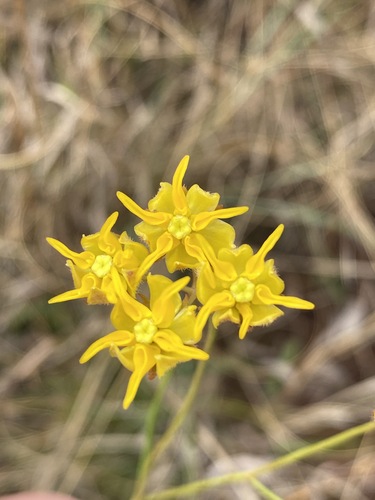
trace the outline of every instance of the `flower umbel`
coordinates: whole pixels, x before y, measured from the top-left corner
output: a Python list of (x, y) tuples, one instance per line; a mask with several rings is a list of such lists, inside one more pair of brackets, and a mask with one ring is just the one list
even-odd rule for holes
[(117, 297), (113, 285), (113, 269), (118, 269), (125, 288), (130, 293), (134, 294), (135, 276), (136, 271), (149, 252), (145, 246), (130, 239), (125, 232), (119, 236), (111, 231), (118, 217), (118, 212), (114, 212), (105, 222), (98, 233), (82, 237), (81, 244), (83, 251), (78, 253), (71, 250), (59, 241), (53, 238), (47, 238), (48, 243), (61, 254), (68, 259), (66, 264), (71, 270), (75, 288), (50, 299), (48, 303), (54, 303), (82, 298), (86, 298), (89, 304), (117, 303)]
[(212, 320), (216, 328), (221, 322), (230, 321), (240, 325), (239, 332), (239, 338), (244, 338), (250, 327), (268, 324), (285, 313), (276, 306), (280, 305), (291, 308), (304, 309), (313, 309), (315, 305), (310, 302), (296, 297), (281, 295), (284, 289), (284, 282), (276, 273), (273, 259), (265, 260), (266, 255), (275, 245), (283, 232), (284, 226), (280, 224), (274, 232), (270, 235), (255, 255), (249, 245), (242, 245), (236, 249), (220, 249), (218, 255), (219, 260), (232, 271), (230, 271), (235, 277), (231, 280), (223, 280), (214, 275), (209, 266), (204, 266), (198, 278), (197, 285), (197, 297), (203, 305), (197, 317), (196, 330), (196, 336), (201, 332), (210, 314), (214, 312)]
[[(285, 282), (277, 275), (273, 259), (266, 260), (267, 255), (275, 245), (283, 232), (283, 225), (278, 226), (255, 254), (249, 245), (234, 246), (235, 230), (229, 223), (222, 221), (247, 212), (249, 207), (221, 208), (219, 194), (205, 191), (195, 184), (188, 189), (182, 184), (190, 158), (186, 155), (178, 165), (171, 183), (161, 182), (159, 192), (149, 201), (147, 209), (140, 208), (129, 196), (119, 191), (117, 195), (123, 205), (142, 220), (133, 230), (148, 245), (132, 241), (125, 231), (120, 235), (112, 231), (118, 217), (118, 211), (111, 214), (97, 233), (81, 237), (82, 252), (74, 252), (56, 239), (47, 238), (48, 243), (66, 258), (73, 277), (74, 288), (51, 299), (49, 304), (86, 297), (88, 304), (112, 304), (111, 321), (115, 330), (93, 342), (79, 360), (84, 363), (106, 348), (131, 374), (122, 407), (127, 409), (134, 399), (144, 375), (161, 377), (177, 364), (191, 360), (208, 360), (208, 354), (196, 346), (211, 315), (214, 327), (227, 320), (239, 325), (239, 338), (243, 339), (251, 327), (270, 323), (284, 313), (278, 306), (302, 309), (314, 309), (312, 302), (283, 294)], [(153, 264), (164, 257), (169, 273), (183, 269), (196, 269), (197, 279), (188, 287), (190, 278), (186, 276), (176, 281), (161, 275), (152, 275), (149, 271)], [(199, 383), (202, 371), (193, 380), (192, 387)], [(208, 350), (213, 336), (208, 335), (206, 341)], [(138, 287), (148, 272), (147, 282)], [(200, 303), (200, 310), (193, 303), (197, 299)], [(180, 297), (183, 290), (186, 297)]]
[[(209, 355), (194, 345), (199, 338), (193, 338), (194, 327), (196, 319), (195, 312), (196, 306), (190, 306), (184, 307), (179, 292), (186, 286), (190, 279), (186, 277), (174, 282), (164, 276), (148, 274), (147, 281), (150, 291), (150, 301), (148, 307), (129, 295), (123, 290), (120, 301), (114, 307), (111, 316), (111, 320), (116, 330), (93, 343), (81, 357), (80, 362), (84, 363), (100, 351), (108, 348), (111, 355), (117, 357), (124, 367), (132, 372), (123, 403), (125, 409), (129, 407), (136, 394), (142, 378), (150, 371), (155, 371), (158, 377), (162, 377), (166, 371), (173, 367), (178, 363), (194, 359), (199, 360), (207, 360)], [(115, 287), (118, 293), (124, 285), (114, 273)]]
[(183, 185), (183, 180), (188, 164), (189, 156), (185, 156), (181, 161), (176, 170), (171, 184), (167, 182), (162, 182), (158, 193), (148, 204), (147, 210), (141, 208), (132, 199), (122, 192), (117, 193), (118, 198), (129, 210), (143, 220), (135, 226), (135, 233), (149, 245), (151, 252), (140, 267), (137, 273), (137, 279), (141, 280), (143, 276), (157, 260), (165, 256), (168, 271), (173, 273), (176, 269), (193, 268), (200, 266), (202, 262), (207, 261), (218, 276), (225, 278), (230, 278), (217, 260), (216, 255), (220, 248), (234, 248), (235, 231), (231, 225), (221, 220), (244, 214), (249, 207), (218, 208), (220, 197), (218, 193), (210, 193), (203, 190), (195, 183), (188, 191)]

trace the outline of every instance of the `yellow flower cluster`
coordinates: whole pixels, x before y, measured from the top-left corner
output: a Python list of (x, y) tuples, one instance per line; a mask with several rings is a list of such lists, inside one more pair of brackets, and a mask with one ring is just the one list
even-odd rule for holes
[[(284, 283), (276, 273), (273, 259), (264, 260), (281, 236), (282, 224), (272, 233), (255, 254), (249, 245), (234, 246), (235, 232), (232, 226), (222, 220), (246, 213), (249, 207), (219, 208), (220, 194), (206, 192), (195, 184), (188, 190), (182, 183), (190, 159), (186, 155), (177, 167), (171, 183), (163, 182), (156, 196), (148, 202), (148, 209), (143, 209), (124, 193), (118, 192), (117, 196), (124, 206), (142, 220), (134, 229), (142, 243), (132, 241), (125, 231), (120, 236), (112, 231), (118, 217), (118, 212), (113, 213), (105, 222), (99, 232), (81, 239), (82, 252), (73, 252), (57, 239), (47, 238), (48, 243), (66, 258), (73, 277), (74, 288), (51, 299), (49, 304), (86, 297), (88, 304), (112, 304), (111, 321), (116, 330), (94, 342), (81, 357), (80, 362), (84, 363), (105, 348), (126, 368), (132, 372), (123, 404), (126, 409), (133, 401), (141, 381), (145, 375), (160, 377), (179, 362), (208, 359), (208, 354), (197, 347), (210, 316), (215, 327), (227, 320), (239, 325), (239, 337), (243, 339), (252, 326), (267, 325), (283, 313), (277, 306), (282, 305), (290, 308), (313, 309), (313, 303), (298, 298), (282, 295)], [(163, 258), (170, 273), (182, 269), (195, 269), (197, 276), (195, 293), (200, 303), (198, 313), (196, 305), (189, 305), (188, 276), (174, 282), (165, 276), (148, 273), (154, 263)], [(142, 280), (147, 282), (149, 293), (147, 299), (137, 291)], [(185, 288), (184, 300), (180, 294)]]

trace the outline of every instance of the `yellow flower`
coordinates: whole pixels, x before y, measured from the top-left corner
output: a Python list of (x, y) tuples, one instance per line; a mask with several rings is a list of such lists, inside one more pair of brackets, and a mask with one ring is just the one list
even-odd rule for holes
[(114, 212), (105, 222), (98, 233), (82, 237), (81, 244), (84, 251), (78, 253), (71, 250), (59, 241), (53, 238), (47, 238), (48, 243), (61, 254), (68, 259), (66, 264), (71, 270), (75, 289), (63, 293), (49, 300), (49, 303), (54, 303), (86, 297), (89, 304), (117, 303), (117, 296), (113, 286), (113, 269), (118, 270), (125, 287), (130, 293), (135, 294), (135, 274), (140, 265), (149, 253), (146, 247), (140, 243), (133, 242), (124, 231), (120, 236), (111, 231), (118, 217), (118, 212)]
[(114, 276), (114, 285), (120, 299), (113, 309), (111, 316), (111, 320), (116, 330), (93, 343), (81, 357), (80, 362), (85, 363), (100, 351), (109, 347), (110, 354), (118, 358), (122, 365), (132, 372), (123, 404), (126, 410), (133, 400), (143, 377), (149, 372), (160, 377), (168, 370), (180, 362), (188, 361), (192, 359), (203, 360), (208, 359), (208, 354), (193, 345), (198, 339), (193, 337), (196, 306), (184, 307), (179, 293), (187, 284), (190, 278), (186, 277), (174, 282), (163, 276), (149, 274), (147, 280), (150, 292), (150, 303), (148, 307), (127, 294), (119, 277), (115, 271)]
[(216, 193), (210, 193), (203, 190), (195, 183), (188, 191), (183, 185), (183, 180), (188, 164), (189, 156), (185, 156), (181, 161), (176, 170), (171, 184), (167, 182), (162, 182), (158, 194), (148, 203), (148, 210), (142, 209), (124, 193), (118, 192), (117, 195), (120, 200), (129, 210), (143, 220), (135, 226), (135, 232), (149, 245), (151, 252), (140, 267), (137, 273), (137, 279), (141, 280), (143, 276), (158, 259), (165, 256), (168, 271), (172, 273), (177, 269), (192, 268), (200, 266), (202, 262), (209, 261), (217, 275), (224, 278), (229, 278), (222, 271), (222, 267), (216, 257), (218, 250), (223, 247), (232, 248), (235, 235), (233, 226), (218, 219), (226, 219), (245, 213), (249, 207), (240, 207), (224, 209), (218, 207), (220, 196)]
[(240, 325), (239, 338), (244, 338), (250, 327), (269, 324), (283, 313), (276, 305), (300, 309), (313, 309), (315, 305), (310, 302), (299, 298), (281, 295), (284, 289), (284, 282), (276, 273), (273, 259), (265, 261), (266, 254), (275, 246), (283, 231), (284, 225), (279, 225), (274, 232), (270, 235), (255, 255), (249, 245), (242, 245), (236, 249), (223, 249), (218, 251), (218, 256), (227, 274), (235, 274), (234, 279), (228, 280), (223, 280), (217, 277), (208, 266), (204, 266), (197, 280), (197, 297), (203, 305), (197, 316), (196, 329), (196, 335), (200, 334), (210, 314), (214, 312), (212, 320), (216, 328), (221, 322), (230, 321)]

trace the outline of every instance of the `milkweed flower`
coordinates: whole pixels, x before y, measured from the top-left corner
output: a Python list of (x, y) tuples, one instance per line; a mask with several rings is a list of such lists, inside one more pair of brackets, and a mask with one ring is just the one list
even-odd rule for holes
[(132, 372), (122, 407), (127, 409), (134, 399), (141, 381), (148, 372), (161, 377), (171, 368), (180, 362), (185, 362), (193, 359), (200, 360), (208, 360), (208, 354), (194, 345), (200, 339), (193, 336), (196, 318), (195, 313), (196, 306), (184, 306), (179, 293), (187, 284), (191, 278), (185, 277), (174, 282), (161, 275), (148, 275), (147, 280), (150, 292), (149, 307), (141, 303), (126, 293), (118, 274), (114, 271), (114, 285), (120, 300), (114, 307), (111, 316), (111, 320), (116, 330), (93, 343), (81, 357), (80, 362), (85, 363), (100, 351), (107, 348), (112, 356), (117, 357), (123, 366)]
[(49, 299), (49, 304), (87, 297), (88, 304), (116, 303), (118, 299), (113, 284), (113, 269), (118, 271), (125, 288), (130, 293), (135, 294), (135, 273), (139, 266), (149, 254), (148, 250), (143, 244), (132, 241), (124, 231), (120, 236), (111, 231), (118, 217), (118, 212), (114, 212), (104, 223), (99, 232), (91, 235), (83, 236), (81, 240), (82, 252), (76, 252), (71, 250), (61, 242), (53, 238), (47, 238), (48, 243), (61, 254), (68, 259), (66, 265), (70, 268), (75, 288)]
[(249, 207), (219, 208), (220, 195), (216, 193), (210, 193), (203, 190), (195, 183), (189, 190), (183, 184), (183, 180), (188, 164), (189, 156), (185, 156), (179, 164), (174, 174), (172, 183), (161, 182), (159, 191), (154, 198), (150, 200), (146, 210), (138, 206), (132, 199), (122, 192), (117, 193), (118, 198), (128, 209), (143, 221), (135, 226), (135, 233), (146, 242), (150, 248), (151, 253), (142, 264), (137, 272), (137, 279), (141, 280), (143, 276), (157, 260), (165, 256), (167, 268), (171, 273), (178, 269), (193, 268), (199, 267), (202, 262), (209, 262), (216, 275), (225, 279), (231, 278), (225, 274), (225, 270), (216, 257), (220, 248), (234, 248), (235, 231), (231, 225), (221, 220), (244, 214)]
[[(97, 233), (81, 237), (82, 252), (74, 252), (55, 238), (47, 238), (48, 243), (67, 259), (66, 263), (72, 273), (74, 288), (50, 299), (49, 304), (86, 297), (88, 304), (112, 304), (111, 320), (114, 330), (91, 344), (80, 358), (80, 363), (85, 363), (102, 350), (107, 350), (131, 373), (122, 406), (127, 409), (133, 401), (144, 376), (161, 377), (179, 363), (194, 360), (207, 360), (210, 355), (196, 345), (201, 341), (203, 329), (210, 317), (215, 328), (226, 320), (239, 325), (239, 338), (243, 339), (251, 327), (269, 324), (284, 313), (278, 306), (302, 309), (313, 309), (315, 304), (299, 298), (283, 295), (284, 283), (275, 270), (274, 259), (265, 259), (283, 233), (284, 225), (278, 226), (255, 254), (249, 245), (234, 246), (235, 229), (224, 220), (246, 213), (248, 207), (221, 208), (219, 194), (205, 191), (195, 184), (188, 189), (183, 183), (190, 156), (185, 156), (178, 165), (171, 182), (161, 182), (159, 191), (148, 203), (147, 209), (142, 208), (123, 192), (117, 192), (118, 198), (127, 209), (142, 220), (133, 228), (144, 243), (135, 242), (124, 232), (119, 235), (112, 231), (118, 217), (118, 211), (111, 214)], [(163, 258), (170, 273), (182, 269), (196, 269), (197, 278), (191, 287), (186, 287), (191, 279), (187, 276), (175, 281), (160, 275), (152, 275), (149, 271), (153, 264)], [(148, 298), (137, 289), (147, 274)], [(197, 299), (202, 306), (189, 305)], [(181, 293), (185, 291), (186, 295), (182, 300)]]
[(276, 273), (273, 259), (265, 260), (266, 255), (275, 245), (283, 232), (284, 226), (280, 224), (263, 244), (255, 255), (250, 245), (242, 245), (235, 249), (221, 249), (218, 253), (218, 258), (228, 275), (234, 275), (234, 279), (224, 280), (216, 276), (208, 265), (202, 268), (197, 281), (197, 297), (203, 305), (197, 316), (196, 329), (196, 336), (202, 330), (211, 313), (213, 313), (212, 321), (216, 328), (223, 321), (229, 321), (239, 325), (239, 337), (243, 340), (250, 327), (269, 324), (284, 313), (278, 306), (301, 309), (314, 309), (314, 304), (300, 298), (282, 295), (284, 288), (284, 282)]

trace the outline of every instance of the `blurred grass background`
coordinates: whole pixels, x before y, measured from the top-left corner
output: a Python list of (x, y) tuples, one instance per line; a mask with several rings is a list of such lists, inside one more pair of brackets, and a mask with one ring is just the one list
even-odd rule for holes
[[(368, 420), (374, 407), (375, 371), (374, 261), (375, 257), (374, 195), (375, 163), (374, 133), (375, 123), (375, 9), (371, 0), (182, 0), (178, 1), (112, 0), (2, 0), (0, 8), (0, 97), (1, 101), (0, 158), (0, 308), (1, 349), (0, 494), (27, 489), (50, 489), (71, 493), (82, 499), (125, 499), (130, 496), (139, 455), (144, 445), (143, 429), (145, 414), (159, 381), (143, 382), (135, 404), (126, 412), (120, 408), (128, 374), (104, 353), (82, 367), (77, 359), (93, 339), (110, 331), (106, 307), (88, 307), (82, 302), (47, 306), (48, 298), (72, 287), (63, 258), (46, 245), (45, 236), (54, 236), (78, 251), (80, 235), (96, 232), (112, 210), (121, 213), (116, 229), (131, 231), (136, 220), (122, 208), (114, 193), (122, 189), (144, 207), (162, 180), (169, 180), (182, 155), (192, 155), (185, 185), (199, 183), (203, 189), (221, 193), (224, 206), (250, 205), (249, 213), (233, 221), (237, 232), (237, 243), (248, 242), (256, 249), (281, 221), (287, 229), (272, 254), (287, 286), (286, 291), (317, 303), (315, 311), (287, 311), (284, 317), (267, 328), (259, 328), (240, 343), (232, 326), (223, 324), (194, 410), (171, 450), (157, 463), (150, 479), (150, 491), (231, 470), (249, 469), (287, 451)], [(288, 499), (375, 499), (375, 439), (368, 437), (262, 479), (281, 496)], [(194, 362), (176, 368), (164, 401), (156, 432), (163, 432), (188, 387)], [(258, 498), (248, 485), (201, 495), (206, 499)]]

